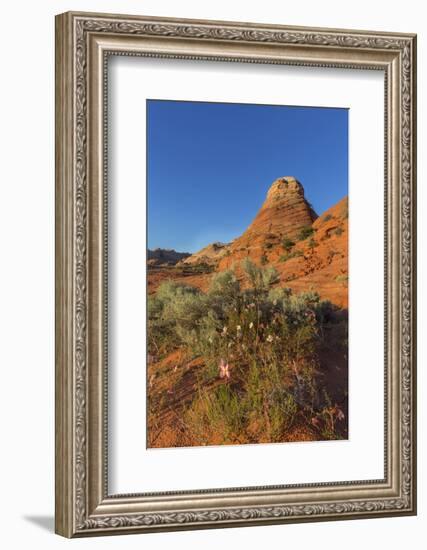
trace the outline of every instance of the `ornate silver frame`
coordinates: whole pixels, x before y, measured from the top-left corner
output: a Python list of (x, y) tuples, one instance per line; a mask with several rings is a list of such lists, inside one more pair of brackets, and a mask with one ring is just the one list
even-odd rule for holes
[[(410, 34), (301, 28), (226, 22), (186, 20), (69, 12), (56, 17), (56, 512), (56, 532), (66, 537), (324, 520), (416, 514), (415, 334), (416, 282), (415, 154), (416, 84), (416, 36)], [(277, 63), (324, 67), (366, 68), (385, 71), (386, 252), (386, 373), (385, 478), (380, 480), (170, 493), (121, 495), (109, 495), (107, 486), (106, 419), (105, 271), (106, 137), (106, 59), (108, 55), (131, 55), (254, 63)]]

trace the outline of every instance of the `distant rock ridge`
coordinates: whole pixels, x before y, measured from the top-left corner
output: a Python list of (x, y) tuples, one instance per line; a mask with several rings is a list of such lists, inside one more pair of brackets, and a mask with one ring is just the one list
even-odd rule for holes
[(154, 249), (148, 249), (147, 254), (148, 266), (165, 265), (176, 265), (179, 261), (189, 257), (191, 253), (183, 252), (178, 252), (173, 249), (167, 249), (158, 248)]
[(180, 265), (190, 265), (199, 264), (216, 265), (220, 259), (228, 253), (230, 247), (230, 243), (215, 242), (208, 245), (202, 249), (198, 252), (193, 254), (180, 262)]

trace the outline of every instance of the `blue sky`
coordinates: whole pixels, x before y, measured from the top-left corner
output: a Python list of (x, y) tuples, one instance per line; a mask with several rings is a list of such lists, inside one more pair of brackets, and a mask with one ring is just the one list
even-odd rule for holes
[(272, 182), (280, 176), (294, 176), (303, 184), (306, 197), (319, 215), (348, 194), (348, 113), (346, 109), (322, 108), (147, 100), (147, 115), (148, 248), (172, 248), (178, 251), (194, 252), (212, 242), (218, 241), (227, 242), (240, 235), (252, 221), (261, 205)]

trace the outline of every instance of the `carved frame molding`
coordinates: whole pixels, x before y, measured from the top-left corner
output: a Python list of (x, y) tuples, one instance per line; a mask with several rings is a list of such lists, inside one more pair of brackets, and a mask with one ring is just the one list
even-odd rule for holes
[[(56, 347), (56, 532), (67, 537), (135, 532), (199, 528), (414, 514), (416, 509), (415, 348), (415, 205), (415, 115), (416, 39), (414, 35), (323, 29), (311, 29), (225, 22), (183, 20), (70, 12), (56, 17)], [(386, 217), (387, 329), (385, 479), (353, 482), (140, 495), (108, 495), (106, 470), (107, 466), (105, 298), (104, 272), (106, 259), (105, 243), (106, 119), (106, 60), (109, 55), (131, 55), (254, 63), (279, 63), (326, 67), (368, 68), (385, 72), (385, 148), (387, 207)]]

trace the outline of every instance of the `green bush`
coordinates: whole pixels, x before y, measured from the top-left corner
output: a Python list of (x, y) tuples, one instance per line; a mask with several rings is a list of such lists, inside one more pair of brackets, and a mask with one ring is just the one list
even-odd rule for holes
[(348, 283), (348, 279), (349, 279), (348, 275), (342, 274), (344, 275), (338, 275), (335, 280), (337, 281), (335, 282), (340, 282), (344, 284), (346, 286)]
[(295, 244), (290, 238), (286, 237), (284, 237), (281, 242), (283, 249), (287, 252), (288, 252), (292, 249)]
[(198, 264), (192, 265), (190, 271), (196, 273), (200, 274), (211, 273), (214, 271), (214, 266), (206, 263), (202, 263)]
[(344, 219), (348, 219), (349, 214), (348, 209), (348, 204), (345, 204), (345, 205), (342, 210), (341, 214)]
[(304, 226), (300, 231), (298, 235), (298, 240), (301, 241), (306, 239), (314, 233), (314, 228), (310, 226)]
[(238, 436), (242, 431), (247, 413), (245, 403), (239, 398), (238, 394), (231, 389), (229, 385), (224, 384), (217, 387), (212, 391), (208, 391), (203, 388), (199, 390), (198, 396), (193, 402), (185, 414), (185, 420), (198, 440), (202, 444), (213, 434), (220, 434), (223, 443), (232, 437)]
[(240, 284), (235, 275), (233, 271), (227, 270), (216, 274), (212, 277), (209, 290), (209, 296), (219, 296), (228, 303), (229, 301), (233, 301), (234, 297), (240, 292)]
[(272, 441), (278, 441), (289, 429), (292, 425), (298, 410), (298, 406), (293, 395), (285, 390), (276, 390), (272, 396), (269, 410), (270, 422), (270, 431), (271, 429), (270, 437)]
[[(179, 283), (165, 281), (148, 301), (148, 341), (149, 353), (164, 356), (176, 349), (184, 349), (190, 357), (203, 357), (203, 365), (198, 372), (195, 396), (187, 407), (183, 422), (195, 439), (201, 443), (222, 437), (224, 442), (257, 440), (267, 437), (269, 441), (281, 441), (298, 418), (312, 411), (319, 393), (317, 352), (335, 315), (335, 308), (328, 302), (322, 301), (316, 292), (295, 294), (288, 288), (277, 286), (281, 278), (273, 267), (262, 268), (247, 259), (242, 264), (244, 281), (242, 285), (232, 270), (214, 275), (207, 293)], [(220, 377), (220, 365), (228, 364), (228, 375)], [(217, 381), (214, 387), (208, 385), (213, 381)]]
[(341, 227), (337, 227), (334, 232), (335, 235), (339, 236), (343, 233), (343, 229)]
[(301, 257), (304, 255), (302, 251), (300, 250), (297, 250), (281, 255), (279, 259), (281, 262), (285, 262), (289, 260), (290, 259), (297, 257)]
[(267, 292), (271, 286), (279, 282), (280, 278), (276, 270), (273, 266), (266, 268), (261, 268), (259, 267), (247, 258), (242, 263), (243, 270), (253, 292), (257, 295), (264, 292)]
[(313, 249), (318, 246), (318, 243), (312, 238), (310, 238), (308, 242), (308, 247), (312, 249)]
[(183, 284), (167, 281), (160, 286), (155, 296), (150, 296), (148, 300), (148, 317), (149, 321), (148, 340), (149, 353), (153, 354), (171, 351), (181, 345), (191, 345), (197, 336), (195, 328), (199, 320), (205, 314), (206, 300), (205, 295), (195, 288)]

